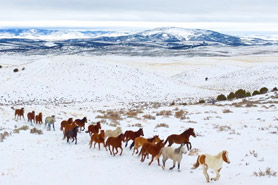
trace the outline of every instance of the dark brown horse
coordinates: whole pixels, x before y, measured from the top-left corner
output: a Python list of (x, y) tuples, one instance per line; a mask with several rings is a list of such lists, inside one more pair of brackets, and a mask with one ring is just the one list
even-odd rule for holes
[(88, 131), (86, 131), (87, 134), (88, 132), (90, 136), (94, 133), (98, 133), (101, 128), (100, 122), (96, 122), (98, 123), (95, 125), (89, 125), (88, 127)]
[(63, 120), (61, 123), (61, 125), (60, 130), (63, 131), (63, 129), (64, 129), (66, 125), (70, 124), (74, 121), (72, 120), (74, 119), (70, 118), (67, 120)]
[[(113, 151), (113, 155), (115, 156), (118, 152), (118, 149), (116, 148), (120, 148), (121, 149), (121, 153), (120, 154), (121, 156), (123, 151), (122, 146), (122, 142), (124, 139), (124, 134), (121, 134), (117, 137), (109, 137), (106, 142), (106, 145), (109, 149), (111, 156)], [(112, 152), (111, 151), (110, 146), (112, 146)], [(114, 150), (115, 148), (116, 152), (115, 154)]]
[(25, 120), (24, 115), (24, 108), (20, 108), (22, 109), (16, 109), (15, 112), (15, 120), (17, 115), (17, 119), (19, 116), (20, 120), (22, 116)]
[(164, 143), (165, 146), (168, 140), (169, 144), (168, 146), (170, 146), (174, 143), (179, 144), (185, 144), (187, 145), (187, 149), (190, 150), (191, 150), (192, 146), (190, 142), (189, 143), (189, 138), (192, 134), (193, 137), (196, 137), (194, 130), (194, 128), (190, 128), (188, 129), (179, 135), (175, 134), (173, 134), (167, 137), (167, 138)]
[[(76, 119), (75, 121), (76, 123), (80, 128), (80, 131), (84, 131), (85, 129), (85, 123), (87, 123), (87, 119), (85, 116), (82, 120), (80, 119)], [(82, 127), (84, 129), (81, 130)]]
[(35, 116), (35, 120), (36, 124), (42, 124), (42, 114), (40, 111), (39, 115), (37, 115)]
[(133, 140), (134, 142), (135, 138), (136, 138), (140, 136), (144, 136), (143, 130), (141, 127), (139, 130), (135, 132), (130, 130), (126, 131), (124, 135), (124, 136), (126, 143), (125, 147), (127, 147), (128, 143), (129, 140)]
[(30, 121), (32, 125), (32, 121), (35, 122), (35, 111), (31, 111), (33, 112), (30, 112), (27, 114), (28, 122)]
[(65, 134), (67, 131), (72, 130), (76, 127), (78, 127), (78, 125), (74, 122), (70, 123), (72, 124), (65, 125), (64, 130), (64, 135), (63, 139), (65, 139), (66, 135)]
[(162, 140), (157, 143), (156, 144), (148, 142), (143, 145), (141, 150), (139, 154), (139, 156), (142, 155), (141, 160), (141, 162), (144, 162), (145, 159), (148, 154), (151, 154), (152, 155), (152, 159), (151, 160), (148, 164), (149, 166), (153, 161), (156, 156), (158, 162), (158, 166), (160, 166), (159, 157), (159, 155), (158, 155), (161, 149), (162, 148), (164, 147), (163, 140)]

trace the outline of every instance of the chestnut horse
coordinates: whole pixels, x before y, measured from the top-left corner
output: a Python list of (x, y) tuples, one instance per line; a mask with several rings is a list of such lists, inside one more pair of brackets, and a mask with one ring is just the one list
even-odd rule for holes
[(156, 135), (152, 138), (146, 139), (147, 138), (139, 137), (135, 138), (134, 143), (135, 146), (134, 147), (132, 155), (134, 155), (135, 150), (137, 150), (136, 154), (138, 154), (138, 148), (142, 146), (146, 143), (148, 142), (152, 143), (156, 143), (161, 141), (158, 135)]
[(36, 124), (42, 124), (42, 114), (40, 111), (39, 115), (37, 115), (35, 116), (35, 120)]
[(130, 130), (126, 131), (124, 135), (124, 136), (126, 143), (125, 147), (127, 147), (128, 143), (129, 140), (133, 140), (134, 142), (134, 139), (140, 136), (144, 136), (143, 130), (141, 127), (139, 130), (135, 132)]
[(65, 135), (66, 132), (70, 130), (72, 130), (76, 127), (79, 126), (74, 122), (70, 123), (72, 124), (65, 125), (64, 130), (64, 135), (63, 139), (65, 139), (66, 136)]
[(161, 140), (161, 141), (156, 144), (155, 144), (148, 142), (143, 145), (139, 154), (139, 156), (142, 155), (141, 160), (141, 162), (144, 162), (145, 159), (148, 154), (151, 154), (152, 155), (152, 159), (151, 160), (148, 164), (149, 166), (153, 161), (156, 156), (158, 162), (158, 166), (160, 166), (159, 157), (159, 153), (161, 149), (162, 148), (164, 147), (163, 140)]
[(32, 125), (32, 119), (34, 123), (35, 121), (35, 111), (31, 111), (33, 112), (30, 112), (27, 114), (28, 122), (30, 121)]
[(87, 134), (88, 132), (90, 136), (94, 133), (98, 133), (101, 128), (100, 122), (96, 122), (98, 123), (95, 125), (89, 125), (88, 127), (88, 131), (86, 131)]
[(216, 175), (216, 177), (210, 179), (215, 181), (219, 180), (220, 176), (220, 172), (222, 168), (223, 161), (229, 164), (230, 162), (228, 158), (228, 152), (225, 150), (221, 151), (221, 152), (214, 156), (212, 156), (208, 154), (199, 155), (197, 159), (197, 161), (194, 165), (192, 169), (195, 169), (201, 164), (203, 168), (203, 173), (208, 183), (209, 181), (209, 176), (207, 172), (208, 168), (212, 169), (215, 171)]
[[(75, 121), (76, 123), (80, 128), (80, 131), (83, 131), (85, 130), (85, 123), (87, 123), (87, 119), (85, 116), (82, 120), (80, 119), (76, 119)], [(82, 127), (84, 129), (82, 130), (81, 129)]]
[(170, 146), (174, 143), (179, 144), (185, 144), (187, 145), (187, 149), (190, 150), (191, 150), (192, 146), (190, 142), (189, 143), (189, 138), (192, 134), (193, 137), (196, 137), (194, 130), (194, 128), (190, 128), (188, 129), (179, 135), (175, 134), (173, 134), (167, 137), (167, 138), (164, 143), (165, 146), (168, 140), (169, 144), (168, 146)]
[(64, 127), (65, 129), (65, 126), (72, 123), (74, 121), (72, 120), (74, 119), (70, 118), (67, 120), (63, 120), (61, 123), (60, 131), (61, 130), (62, 132)]
[(103, 143), (103, 145), (107, 151), (105, 144), (104, 140), (105, 140), (104, 134), (104, 130), (102, 130), (101, 129), (100, 134), (98, 134), (96, 133), (91, 136), (91, 140), (89, 144), (91, 149), (93, 142), (95, 142), (94, 145), (94, 149), (97, 142), (98, 143), (99, 149), (100, 151), (100, 143)]
[[(118, 149), (116, 148), (120, 148), (121, 150), (120, 156), (121, 155), (122, 155), (123, 150), (122, 146), (122, 142), (124, 139), (124, 134), (121, 134), (117, 137), (109, 137), (106, 142), (106, 145), (109, 149), (111, 156), (113, 151), (113, 155), (115, 156), (118, 152)], [(112, 146), (112, 152), (111, 152), (110, 145)], [(116, 153), (115, 154), (114, 149), (116, 149)]]
[(17, 119), (19, 116), (20, 120), (22, 116), (25, 120), (24, 115), (24, 108), (20, 108), (22, 109), (16, 109), (15, 112), (15, 120), (17, 115)]

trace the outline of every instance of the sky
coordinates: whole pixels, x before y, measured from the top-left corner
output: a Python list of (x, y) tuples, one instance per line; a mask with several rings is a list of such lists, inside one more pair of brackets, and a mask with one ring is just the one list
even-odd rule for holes
[(174, 26), (192, 28), (199, 28), (212, 29), (218, 31), (239, 31), (278, 32), (278, 0), (44, 0), (1, 0), (0, 7), (0, 28), (7, 27), (96, 27), (109, 28), (113, 27), (132, 28), (148, 28), (166, 26)]

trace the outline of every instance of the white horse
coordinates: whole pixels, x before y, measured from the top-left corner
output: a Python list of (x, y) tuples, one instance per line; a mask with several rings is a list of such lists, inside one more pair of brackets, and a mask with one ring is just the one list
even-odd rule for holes
[(106, 130), (104, 136), (105, 134), (105, 139), (108, 137), (118, 137), (121, 133), (122, 135), (122, 131), (121, 127), (118, 127), (114, 130)]
[(54, 123), (56, 120), (55, 119), (55, 115), (50, 116), (52, 117), (49, 116), (45, 118), (45, 128), (47, 125), (47, 130), (50, 130), (51, 128), (51, 123), (53, 126), (53, 130), (55, 131)]
[(168, 170), (171, 170), (176, 167), (175, 166), (176, 162), (178, 162), (178, 171), (180, 171), (180, 163), (182, 159), (182, 154), (186, 154), (187, 152), (186, 147), (185, 149), (184, 144), (181, 145), (181, 146), (175, 149), (175, 148), (170, 147), (166, 147), (162, 148), (159, 154), (159, 157), (162, 153), (163, 158), (163, 160), (162, 158), (163, 164), (162, 168), (164, 171), (165, 167), (165, 163), (167, 160), (169, 158), (173, 160), (173, 166)]
[(230, 162), (228, 158), (228, 152), (225, 150), (223, 150), (223, 151), (214, 156), (212, 156), (208, 154), (199, 155), (197, 159), (197, 161), (192, 169), (196, 169), (199, 165), (200, 163), (203, 167), (203, 174), (204, 174), (207, 181), (208, 183), (209, 181), (209, 176), (207, 172), (208, 168), (215, 170), (216, 176), (215, 178), (211, 178), (211, 180), (215, 180), (213, 181), (219, 180), (220, 176), (220, 172), (222, 168), (223, 161), (229, 164)]

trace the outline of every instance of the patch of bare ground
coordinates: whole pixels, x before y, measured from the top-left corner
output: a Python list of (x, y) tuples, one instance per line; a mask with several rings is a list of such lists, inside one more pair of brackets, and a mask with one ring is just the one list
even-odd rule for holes
[(252, 173), (257, 177), (267, 176), (270, 177), (272, 176), (275, 177), (277, 176), (277, 172), (276, 172), (270, 169), (272, 168), (268, 167), (267, 167), (265, 171), (262, 171), (260, 168), (258, 172), (257, 173), (256, 171)]
[(156, 113), (156, 116), (161, 116), (168, 117), (172, 115), (172, 111), (168, 110), (163, 110), (161, 111)]
[(165, 123), (162, 123), (158, 124), (154, 127), (157, 128), (162, 127), (169, 128), (169, 125)]

